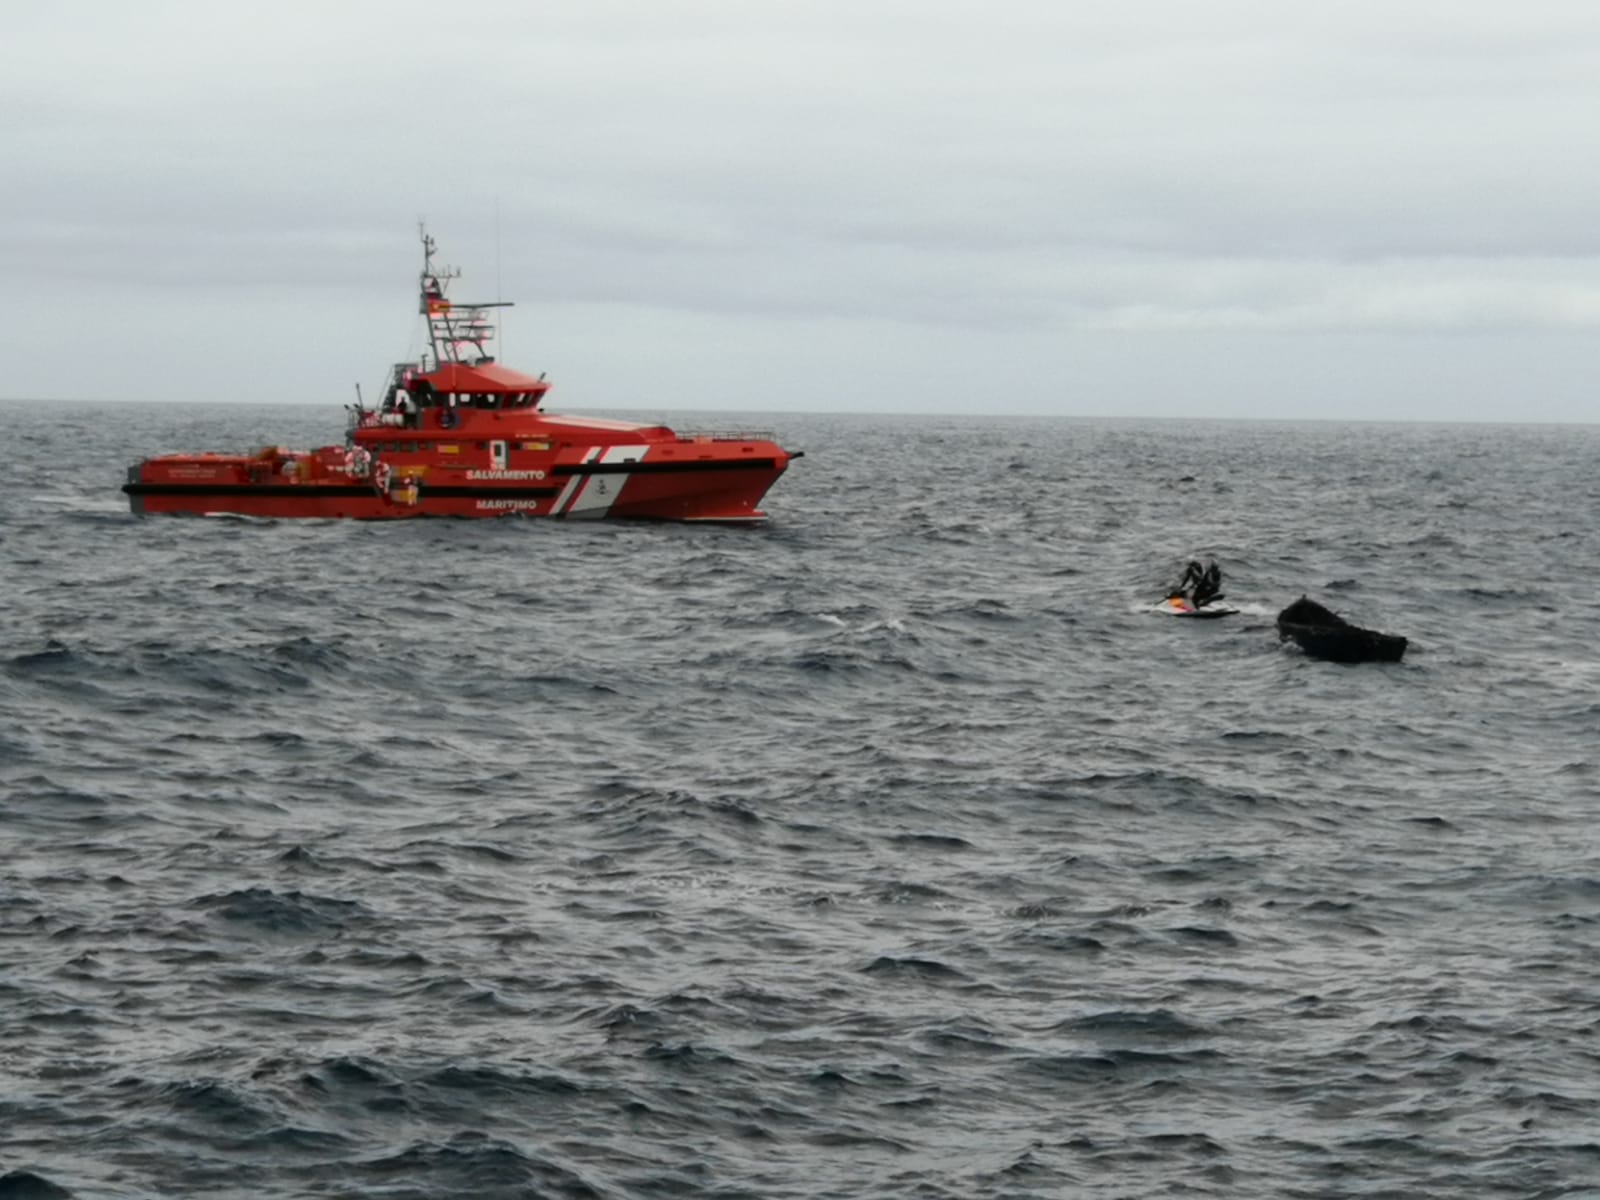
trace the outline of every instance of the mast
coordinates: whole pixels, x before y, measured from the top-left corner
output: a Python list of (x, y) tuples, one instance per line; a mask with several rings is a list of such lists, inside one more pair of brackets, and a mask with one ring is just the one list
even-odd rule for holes
[(461, 275), (460, 269), (453, 267), (435, 268), (433, 261), (437, 244), (422, 225), (418, 225), (425, 257), (419, 281), (419, 310), (428, 320), (432, 365), (424, 360), (423, 371), (435, 370), (447, 364), (472, 365), (494, 361), (486, 346), (496, 335), (495, 323), (486, 310), (513, 306), (509, 301), (465, 303), (453, 301), (447, 295), (449, 283)]

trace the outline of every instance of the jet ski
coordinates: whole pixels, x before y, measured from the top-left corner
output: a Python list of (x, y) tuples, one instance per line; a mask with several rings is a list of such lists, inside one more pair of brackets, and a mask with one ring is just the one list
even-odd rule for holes
[(1171, 596), (1156, 606), (1156, 611), (1165, 615), (1194, 619), (1214, 619), (1238, 614), (1241, 610), (1227, 603), (1208, 603), (1196, 606), (1186, 597), (1180, 594)]
[(1183, 577), (1179, 584), (1168, 592), (1166, 599), (1156, 606), (1158, 611), (1166, 615), (1195, 619), (1214, 619), (1236, 614), (1241, 610), (1222, 602), (1224, 596), (1220, 590), (1222, 575), (1219, 567), (1213, 561), (1203, 565), (1197, 561), (1191, 561), (1187, 566)]

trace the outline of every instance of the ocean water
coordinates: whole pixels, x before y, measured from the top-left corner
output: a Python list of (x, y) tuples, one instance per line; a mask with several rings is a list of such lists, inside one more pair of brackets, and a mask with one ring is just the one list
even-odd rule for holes
[[(337, 409), (64, 404), (4, 407), (9, 478), (0, 511), (0, 1198), (288, 1197), (1567, 1197), (1600, 1194), (1600, 850), (1595, 827), (1600, 719), (1600, 427), (1281, 424), (788, 415), (748, 417), (805, 454), (769, 495), (764, 529), (532, 521), (360, 523), (132, 518), (118, 489), (126, 463), (148, 452), (337, 441)], [(1275, 639), (1273, 614), (1303, 592), (1412, 644), (1402, 664), (1343, 666), (1313, 661)], [(1195, 555), (1215, 556), (1242, 616), (1202, 624), (1153, 614), (1161, 589)], [(730, 415), (644, 414), (682, 426), (730, 424)]]

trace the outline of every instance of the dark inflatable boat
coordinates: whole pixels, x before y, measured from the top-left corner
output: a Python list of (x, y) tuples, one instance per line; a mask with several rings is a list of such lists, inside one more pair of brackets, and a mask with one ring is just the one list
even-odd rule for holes
[(1295, 641), (1308, 656), (1343, 663), (1400, 661), (1408, 644), (1405, 637), (1372, 631), (1350, 623), (1317, 602), (1303, 596), (1280, 612), (1276, 621), (1280, 639)]

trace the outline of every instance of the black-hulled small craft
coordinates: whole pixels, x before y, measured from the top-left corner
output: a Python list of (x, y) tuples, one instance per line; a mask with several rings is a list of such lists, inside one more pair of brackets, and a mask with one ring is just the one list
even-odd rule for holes
[(1351, 623), (1321, 604), (1303, 595), (1280, 612), (1276, 621), (1280, 640), (1293, 640), (1309, 656), (1330, 661), (1345, 663), (1400, 661), (1408, 645), (1406, 637), (1369, 630)]

